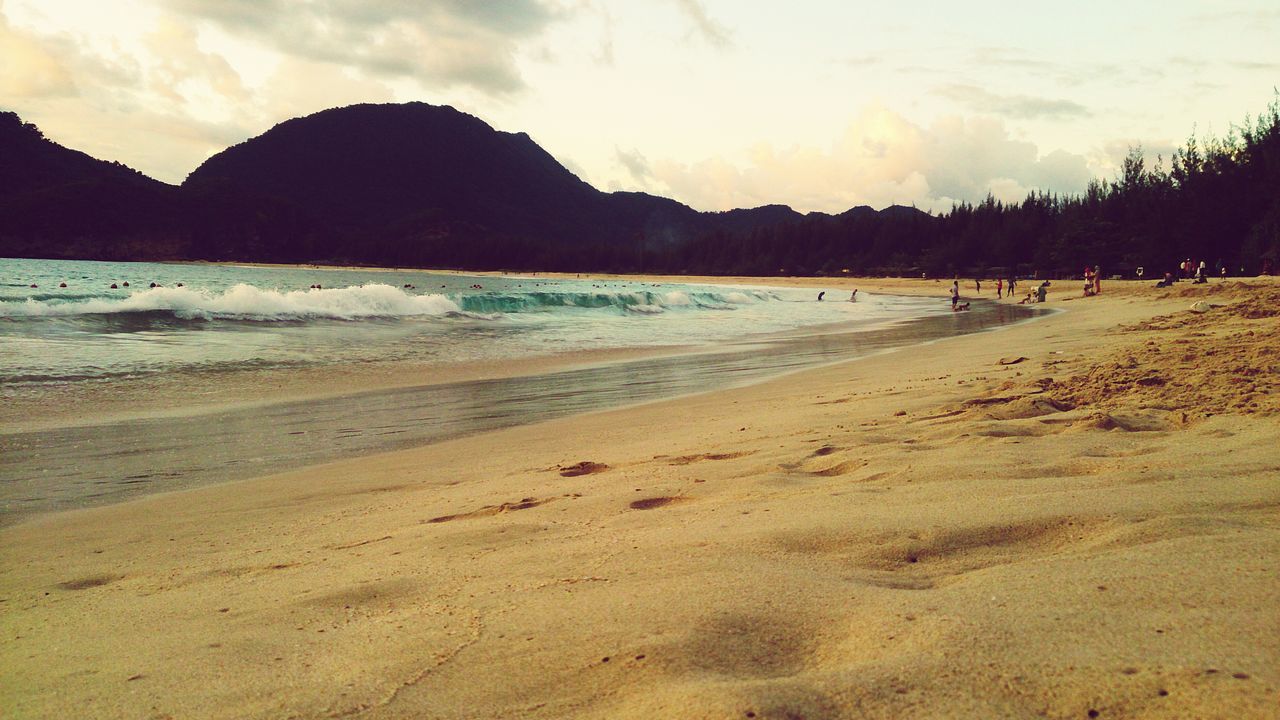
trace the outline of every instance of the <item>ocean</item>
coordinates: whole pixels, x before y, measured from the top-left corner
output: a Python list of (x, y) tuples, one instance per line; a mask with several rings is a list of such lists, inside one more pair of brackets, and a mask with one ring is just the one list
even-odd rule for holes
[(946, 311), (943, 303), (915, 298), (864, 296), (860, 302), (815, 302), (817, 291), (529, 277), (477, 277), (410, 271), (349, 270), (181, 264), (0, 260), (0, 381), (6, 384), (89, 381), (177, 371), (201, 372), (354, 363), (415, 361), (433, 364), (503, 361), (568, 352), (633, 347), (704, 345), (811, 326), (839, 323), (868, 327)]
[[(835, 290), (819, 303), (820, 279), (809, 289), (524, 276), (470, 276), (419, 271), (0, 259), (0, 400), (75, 396), (77, 389), (163, 378), (196, 388), (236, 375), (332, 367), (412, 365), (420, 370), (421, 386), (234, 410), (222, 409), (99, 423), (89, 419), (54, 428), (0, 433), (0, 523), (36, 512), (120, 501), (142, 494), (240, 478), (344, 457), (397, 449), (549, 418), (755, 382), (780, 374), (964, 333), (990, 330), (1036, 315), (1037, 309), (979, 301), (969, 313), (952, 313), (947, 299), (860, 294), (856, 303)], [(534, 359), (630, 349), (648, 351), (648, 356), (559, 369)], [(451, 383), (447, 370), (481, 362), (506, 369), (502, 377)]]

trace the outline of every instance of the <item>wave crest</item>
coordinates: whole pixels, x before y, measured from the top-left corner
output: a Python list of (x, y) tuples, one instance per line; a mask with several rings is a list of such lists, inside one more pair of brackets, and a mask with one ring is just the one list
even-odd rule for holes
[(238, 284), (220, 294), (204, 290), (160, 287), (137, 291), (125, 298), (55, 303), (29, 299), (22, 304), (0, 304), (0, 317), (58, 317), (165, 312), (181, 319), (225, 319), (267, 321), (325, 319), (353, 320), (367, 318), (419, 316), (442, 316), (462, 312), (457, 304), (443, 295), (411, 295), (389, 285), (375, 284), (343, 288), (284, 291), (262, 289), (246, 284)]

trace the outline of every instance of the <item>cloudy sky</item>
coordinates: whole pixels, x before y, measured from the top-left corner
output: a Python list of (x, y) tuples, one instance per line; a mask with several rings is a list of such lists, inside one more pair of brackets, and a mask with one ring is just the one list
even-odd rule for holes
[(1280, 72), (1280, 0), (1075, 0), (1069, 4), (995, 0), (887, 2), (875, 0), (130, 0), (0, 0), (0, 109), (16, 111), (63, 145), (127, 164), (163, 181), (179, 183), (206, 157), (291, 117), (352, 103), (418, 101), (456, 106), (501, 130), (526, 132), (564, 164), (597, 188), (653, 191), (707, 211), (785, 202), (802, 211), (907, 204), (943, 211), (955, 200), (1020, 199), (1031, 188), (1077, 193), (1091, 177), (1111, 177), (1130, 144), (1166, 157), (1192, 133), (1221, 135), (1273, 101)]

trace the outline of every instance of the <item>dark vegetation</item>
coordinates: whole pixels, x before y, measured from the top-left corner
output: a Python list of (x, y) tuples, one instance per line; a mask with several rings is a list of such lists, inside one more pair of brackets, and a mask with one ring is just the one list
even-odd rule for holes
[(1148, 167), (1139, 148), (1131, 151), (1120, 178), (1094, 181), (1080, 197), (1034, 192), (1020, 203), (960, 204), (938, 217), (903, 206), (802, 215), (782, 205), (704, 214), (670, 199), (639, 193), (598, 191), (572, 174), (524, 134), (503, 133), (455, 109), (424, 104), (351, 106), (291, 120), (208, 159), (178, 187), (162, 184), (120, 164), (103, 162), (51, 142), (13, 113), (0, 113), (0, 256), (131, 260), (184, 259), (338, 263), (459, 268), (738, 274), (1033, 274), (1051, 276), (1078, 272), (1085, 264), (1102, 266), (1105, 274), (1129, 274), (1140, 265), (1153, 277), (1188, 257), (1226, 265), (1232, 274), (1251, 273), (1280, 258), (1280, 106), (1278, 99), (1259, 117), (1231, 130), (1224, 139), (1190, 139), (1171, 158)]

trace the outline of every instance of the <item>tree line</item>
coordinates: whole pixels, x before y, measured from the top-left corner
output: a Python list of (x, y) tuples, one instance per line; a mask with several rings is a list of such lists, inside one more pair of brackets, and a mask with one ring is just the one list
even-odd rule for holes
[(1197, 139), (1194, 134), (1170, 158), (1148, 163), (1141, 148), (1131, 148), (1117, 179), (1092, 180), (1082, 194), (1070, 195), (1033, 191), (1021, 202), (1003, 203), (990, 195), (978, 204), (963, 203), (938, 216), (921, 213), (850, 213), (840, 216), (816, 216), (739, 235), (711, 233), (680, 246), (648, 251), (641, 242), (628, 258), (616, 258), (631, 270), (685, 273), (765, 275), (779, 274), (964, 275), (1038, 274), (1047, 277), (1077, 274), (1086, 266), (1101, 266), (1104, 275), (1132, 276), (1140, 266), (1148, 277), (1158, 277), (1186, 259), (1202, 260), (1215, 269), (1220, 262), (1230, 274), (1255, 274), (1280, 262), (1280, 97), (1258, 116), (1230, 129), (1225, 137)]

